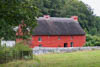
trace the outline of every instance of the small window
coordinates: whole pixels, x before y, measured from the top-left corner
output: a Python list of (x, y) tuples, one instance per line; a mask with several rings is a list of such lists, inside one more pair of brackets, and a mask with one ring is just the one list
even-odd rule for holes
[(70, 43), (71, 47), (73, 47), (73, 42)]
[(40, 44), (39, 47), (42, 47), (42, 44)]
[(64, 47), (68, 47), (68, 43), (64, 43)]
[(39, 36), (38, 41), (42, 41), (42, 38), (40, 37)]
[(61, 40), (60, 36), (58, 36), (58, 40)]

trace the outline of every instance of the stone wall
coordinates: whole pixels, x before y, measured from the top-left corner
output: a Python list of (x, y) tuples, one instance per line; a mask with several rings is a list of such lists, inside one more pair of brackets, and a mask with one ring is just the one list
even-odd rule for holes
[(55, 53), (65, 53), (78, 51), (93, 50), (100, 50), (100, 47), (74, 47), (62, 48), (53, 48), (41, 47), (37, 47), (33, 48), (33, 54), (37, 55), (40, 54)]

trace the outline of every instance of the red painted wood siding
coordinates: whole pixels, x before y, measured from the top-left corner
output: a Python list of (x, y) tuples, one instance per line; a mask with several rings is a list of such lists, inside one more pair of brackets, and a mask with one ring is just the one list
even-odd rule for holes
[[(32, 36), (32, 43), (31, 48), (35, 48), (33, 47), (38, 46), (41, 44), (42, 44), (42, 47), (60, 47), (58, 46), (63, 47), (64, 47), (64, 43), (67, 43), (69, 48), (71, 46), (71, 42), (73, 42), (73, 47), (81, 47), (85, 44), (86, 40), (86, 36), (82, 35), (84, 36), (60, 36), (60, 40), (58, 40), (58, 36)], [(42, 39), (42, 40), (40, 43), (38, 40), (39, 37), (43, 38)], [(71, 37), (72, 37), (72, 38), (71, 39)]]

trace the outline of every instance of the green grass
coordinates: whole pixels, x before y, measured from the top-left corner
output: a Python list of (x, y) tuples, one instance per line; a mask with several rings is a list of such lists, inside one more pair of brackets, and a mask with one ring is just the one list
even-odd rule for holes
[(40, 64), (39, 61), (31, 61), (33, 60), (29, 61), (23, 61), (11, 62), (6, 64), (2, 64), (2, 66), (0, 66), (1, 67), (100, 67), (100, 50), (97, 50), (93, 51), (85, 51), (79, 52), (67, 53), (53, 54), (38, 55), (38, 59), (40, 60)]

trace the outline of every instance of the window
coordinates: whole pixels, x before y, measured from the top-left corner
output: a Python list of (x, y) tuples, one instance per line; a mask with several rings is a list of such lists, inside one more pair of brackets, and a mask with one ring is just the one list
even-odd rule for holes
[(39, 47), (42, 47), (42, 44), (40, 44)]
[(71, 47), (73, 47), (73, 42), (70, 43)]
[(68, 47), (68, 44), (66, 43), (64, 43), (64, 47)]
[(60, 36), (58, 36), (58, 40), (61, 40)]
[(38, 41), (42, 41), (42, 38), (40, 37), (39, 36)]

